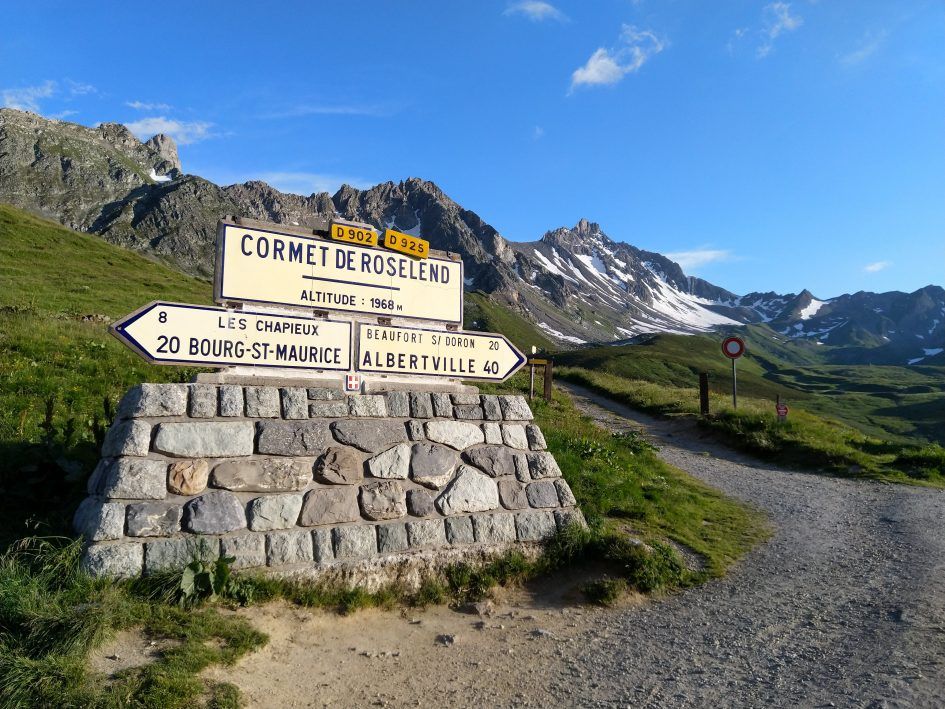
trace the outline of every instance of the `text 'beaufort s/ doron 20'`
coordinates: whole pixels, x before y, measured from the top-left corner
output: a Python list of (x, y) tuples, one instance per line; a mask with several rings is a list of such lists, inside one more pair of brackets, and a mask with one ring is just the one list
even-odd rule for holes
[(458, 324), (462, 322), (463, 272), (462, 262), (438, 257), (421, 260), (385, 250), (318, 238), (224, 224), (220, 225), (215, 292), (217, 302), (252, 302), (281, 304), (319, 309), (430, 320)]

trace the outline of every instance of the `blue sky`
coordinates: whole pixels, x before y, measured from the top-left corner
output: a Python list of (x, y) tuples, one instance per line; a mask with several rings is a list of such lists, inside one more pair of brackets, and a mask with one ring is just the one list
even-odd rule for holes
[(598, 222), (611, 238), (675, 256), (687, 270), (736, 292), (810, 289), (821, 298), (859, 290), (907, 290), (945, 281), (945, 8), (939, 0), (904, 2), (845, 0), (710, 3), (699, 0), (602, 0), (598, 2), (383, 2), (265, 3), (253, 2), (69, 3), (34, 1), (4, 3), (5, 30), (0, 35), (0, 99), (5, 104), (90, 125), (104, 121), (124, 122), (144, 138), (161, 129), (177, 137), (185, 170), (223, 184), (257, 178), (294, 192), (333, 191), (344, 181), (359, 187), (414, 176), (429, 178), (512, 240), (531, 240), (583, 217)]

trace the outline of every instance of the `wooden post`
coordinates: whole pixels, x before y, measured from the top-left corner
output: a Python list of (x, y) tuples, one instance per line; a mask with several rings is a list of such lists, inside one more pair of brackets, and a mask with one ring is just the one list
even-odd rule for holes
[(700, 413), (703, 416), (708, 416), (710, 412), (709, 407), (709, 399), (708, 374), (703, 372), (699, 376)]
[(544, 398), (549, 404), (552, 400), (552, 391), (553, 375), (552, 368), (553, 364), (549, 358), (544, 367)]

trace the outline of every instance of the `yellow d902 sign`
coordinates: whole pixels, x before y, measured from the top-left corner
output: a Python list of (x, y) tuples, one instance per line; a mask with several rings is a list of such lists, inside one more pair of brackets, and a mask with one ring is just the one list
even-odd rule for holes
[(385, 247), (419, 258), (427, 258), (429, 255), (429, 242), (418, 237), (388, 229), (385, 233), (384, 242)]
[(336, 240), (359, 244), (367, 246), (377, 246), (378, 233), (366, 226), (346, 224), (342, 223), (332, 222), (330, 229), (330, 237)]

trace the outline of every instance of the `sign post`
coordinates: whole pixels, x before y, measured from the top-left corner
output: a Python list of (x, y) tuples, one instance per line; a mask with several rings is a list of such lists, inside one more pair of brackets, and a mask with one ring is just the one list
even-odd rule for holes
[(722, 353), (732, 361), (732, 389), (733, 409), (737, 410), (737, 385), (736, 362), (745, 352), (745, 343), (740, 337), (731, 336), (722, 341)]
[(786, 421), (789, 410), (788, 406), (780, 401), (780, 396), (778, 394), (776, 404), (776, 412), (779, 423), (783, 423)]
[(114, 323), (110, 329), (113, 335), (150, 362), (160, 364), (225, 366), (250, 365), (261, 367), (315, 370), (349, 370), (351, 366), (351, 324), (347, 322), (318, 320), (309, 317), (228, 310), (223, 308), (154, 301)]

